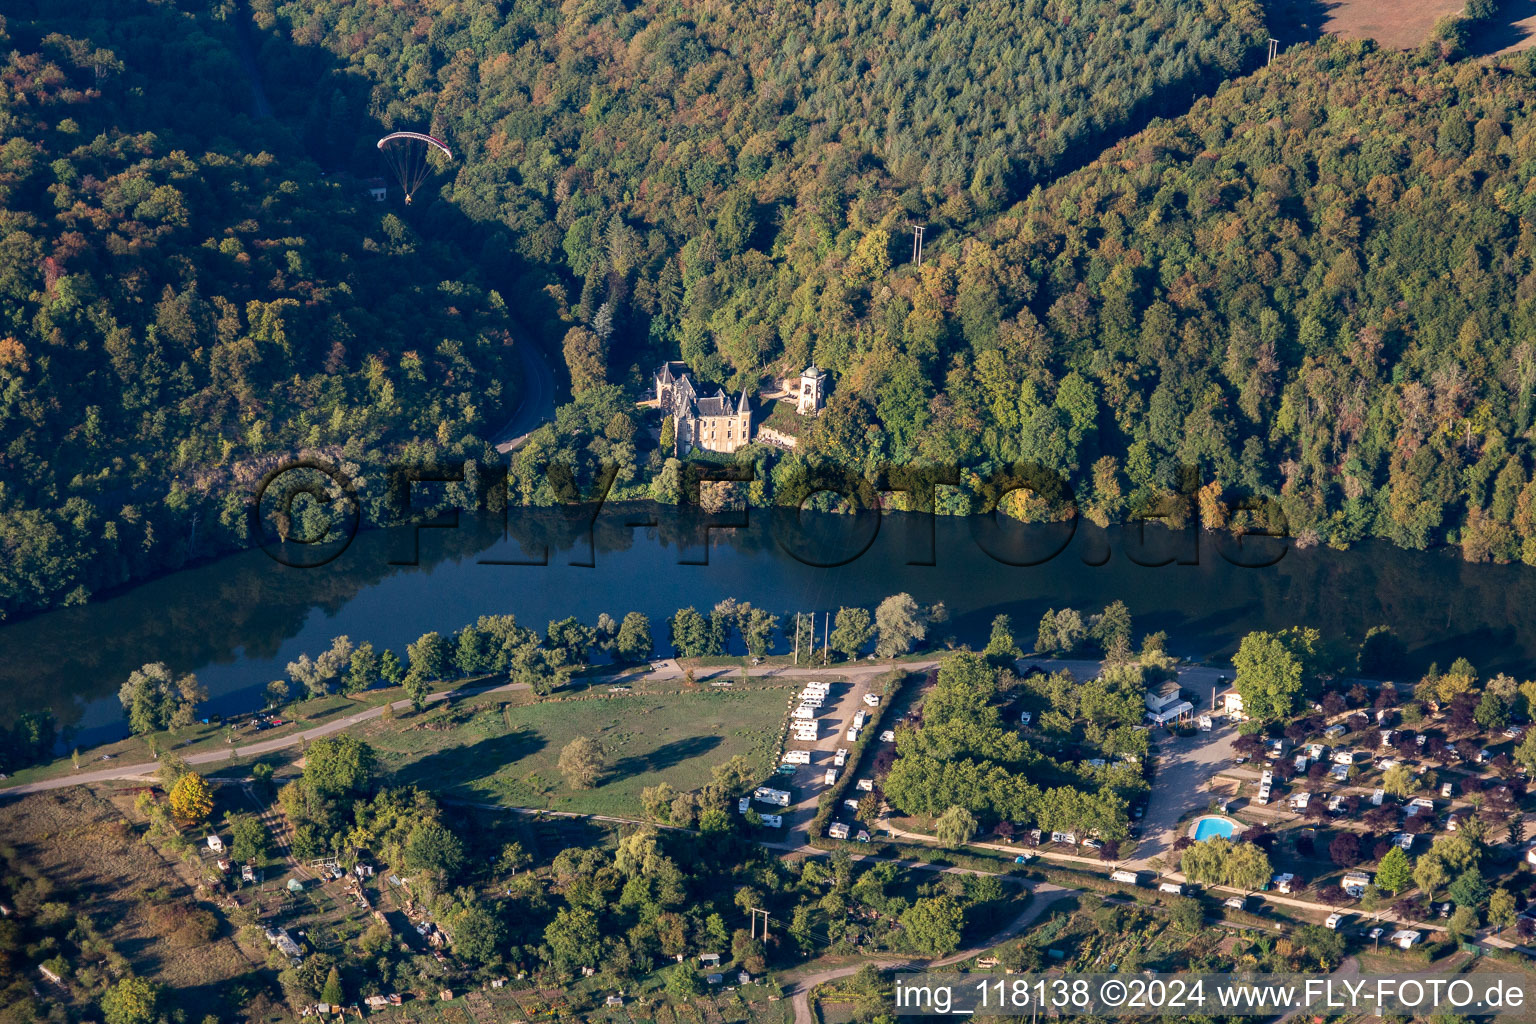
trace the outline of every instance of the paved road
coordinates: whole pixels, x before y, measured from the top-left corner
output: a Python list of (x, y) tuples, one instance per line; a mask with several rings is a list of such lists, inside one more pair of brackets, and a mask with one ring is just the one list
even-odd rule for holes
[[(183, 759), (188, 765), (202, 765), (268, 753), (347, 730), (383, 714), (384, 705), (378, 705), (305, 730), (258, 742), (187, 754)], [(0, 798), (118, 780), (137, 780), (153, 777), (160, 767), (156, 761), (76, 773), (40, 781), (15, 785), (0, 789)], [(530, 689), (528, 684), (511, 682), (480, 690), (444, 690), (429, 695), (425, 700), (431, 704), (446, 699), (451, 695), (504, 692)], [(396, 700), (390, 705), (397, 710), (404, 710), (412, 706), (409, 700)]]
[[(264, 754), (344, 731), (384, 714), (382, 705), (357, 712), (308, 729), (265, 740), (184, 755), (188, 765), (203, 765)], [(103, 782), (144, 779), (154, 776), (160, 766), (155, 761), (79, 772), (46, 780), (0, 787), (0, 798)], [(894, 667), (892, 663), (860, 663), (830, 668), (769, 666), (748, 669), (749, 674), (756, 677), (814, 677), (835, 674), (863, 680)], [(641, 678), (663, 681), (681, 677), (683, 673), (675, 661), (664, 661), (660, 672), (650, 673), (644, 669), (584, 680), (593, 686), (630, 684)], [(457, 688), (435, 692), (426, 698), (427, 703), (434, 703), (450, 697), (528, 690), (528, 683), (509, 683), (480, 689)], [(697, 672), (695, 678), (700, 681), (726, 677), (739, 677), (742, 668), (727, 666)], [(901, 665), (917, 671), (933, 666), (936, 660)], [(391, 705), (402, 712), (411, 706), (409, 700), (396, 700)]]
[(525, 338), (514, 342), (522, 367), (522, 392), (518, 405), (507, 422), (492, 437), (498, 451), (505, 453), (515, 449), (535, 429), (554, 418), (556, 387), (554, 371), (539, 347)]
[[(210, 764), (241, 757), (260, 755), (340, 732), (382, 715), (382, 704), (302, 731), (262, 741), (185, 755), (186, 762), (191, 765)], [(937, 658), (903, 662), (859, 662), (827, 667), (771, 665), (745, 669), (750, 676), (766, 678), (814, 678), (831, 674), (852, 678), (856, 690), (874, 676), (896, 667), (919, 673), (939, 665)], [(73, 786), (121, 780), (139, 780), (153, 775), (159, 767), (153, 762), (105, 768), (0, 788), (0, 797), (53, 790)], [(590, 685), (622, 684), (646, 677), (660, 682), (683, 676), (683, 669), (669, 658), (657, 663), (658, 671), (641, 669), (585, 680)], [(1099, 662), (1082, 660), (1040, 661), (1052, 671), (1067, 668), (1082, 678), (1090, 678), (1098, 672)], [(460, 695), (528, 689), (528, 684), (507, 683), (481, 690), (450, 689), (428, 695), (429, 703)], [(696, 681), (739, 676), (744, 669), (736, 665), (695, 671)], [(1222, 670), (1193, 668), (1186, 670), (1191, 679), (1202, 673), (1215, 677)], [(411, 703), (400, 699), (391, 705), (397, 710), (405, 710)], [(1032, 663), (1026, 658), (1020, 666)]]
[(1143, 837), (1129, 866), (1138, 869), (1150, 868), (1152, 860), (1170, 852), (1180, 831), (1179, 822), (1184, 815), (1206, 806), (1212, 798), (1210, 783), (1233, 762), (1232, 745), (1237, 736), (1236, 727), (1218, 719), (1219, 724), (1210, 732), (1198, 732), (1187, 738), (1164, 733), (1155, 742), (1156, 769), (1143, 826)]
[[(880, 968), (897, 970), (915, 968), (935, 970), (967, 960), (1016, 937), (1041, 916), (1052, 904), (1065, 897), (1077, 894), (1077, 890), (1068, 889), (1044, 882), (1024, 884), (1033, 896), (1029, 904), (1009, 925), (982, 943), (937, 960), (913, 960), (908, 958), (874, 957), (868, 962)], [(816, 1024), (809, 1003), (809, 995), (819, 985), (857, 973), (866, 964), (856, 964), (808, 975), (798, 980), (790, 990), (795, 1024)]]

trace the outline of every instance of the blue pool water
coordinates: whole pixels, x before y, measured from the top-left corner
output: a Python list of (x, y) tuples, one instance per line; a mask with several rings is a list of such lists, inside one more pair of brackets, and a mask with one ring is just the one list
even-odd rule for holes
[(1193, 839), (1197, 841), (1204, 841), (1216, 836), (1221, 836), (1230, 839), (1234, 833), (1234, 826), (1230, 821), (1215, 817), (1208, 817), (1200, 820), (1197, 824)]

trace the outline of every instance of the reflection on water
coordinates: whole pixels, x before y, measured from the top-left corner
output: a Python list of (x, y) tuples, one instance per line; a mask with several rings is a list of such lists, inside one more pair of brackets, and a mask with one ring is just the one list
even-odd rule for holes
[(601, 613), (646, 612), (659, 645), (667, 644), (666, 617), (683, 605), (705, 610), (727, 596), (779, 613), (835, 611), (840, 605), (872, 605), (893, 592), (908, 591), (924, 604), (942, 601), (953, 615), (944, 632), (964, 642), (983, 642), (994, 614), (1009, 612), (1026, 647), (1043, 610), (1071, 606), (1089, 613), (1118, 598), (1130, 605), (1138, 631), (1167, 629), (1176, 654), (1228, 653), (1249, 629), (1312, 624), (1334, 643), (1357, 642), (1373, 624), (1391, 623), (1421, 663), (1466, 654), (1484, 673), (1503, 669), (1524, 676), (1536, 642), (1524, 612), (1536, 596), (1536, 573), (1520, 566), (1471, 566), (1447, 552), (1407, 552), (1379, 543), (1344, 551), (1289, 551), (1267, 568), (1242, 568), (1231, 563), (1273, 561), (1280, 542), (1251, 542), (1242, 550), (1208, 535), (1056, 526), (998, 528), (984, 520), (886, 515), (877, 523), (848, 517), (751, 512), (744, 528), (723, 528), (733, 517), (685, 516), (661, 506), (606, 507), (590, 529), (583, 517), (513, 509), (512, 540), (502, 540), (500, 525), (463, 520), (457, 529), (420, 530), (418, 565), (390, 564), (412, 559), (410, 532), (365, 532), (334, 562), (315, 569), (289, 569), (255, 550), (167, 576), (108, 598), (0, 627), (0, 719), (47, 706), (88, 745), (123, 732), (115, 691), (132, 668), (155, 659), (198, 674), (212, 695), (211, 710), (227, 712), (259, 704), (262, 688), (302, 651), (317, 652), (339, 633), (398, 651), (425, 630), (449, 631), (486, 613), (511, 613), (534, 629), (570, 614), (590, 623)]

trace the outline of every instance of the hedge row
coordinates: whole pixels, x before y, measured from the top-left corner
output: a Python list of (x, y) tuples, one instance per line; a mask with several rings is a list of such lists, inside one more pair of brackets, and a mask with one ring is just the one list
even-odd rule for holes
[(817, 812), (808, 826), (808, 838), (813, 845), (824, 838), (827, 825), (834, 811), (856, 779), (865, 751), (872, 742), (876, 741), (887, 713), (893, 705), (902, 685), (911, 672), (905, 669), (894, 669), (881, 676), (879, 682), (883, 683), (881, 704), (870, 712), (860, 739), (851, 747), (849, 757), (837, 782), (819, 797)]

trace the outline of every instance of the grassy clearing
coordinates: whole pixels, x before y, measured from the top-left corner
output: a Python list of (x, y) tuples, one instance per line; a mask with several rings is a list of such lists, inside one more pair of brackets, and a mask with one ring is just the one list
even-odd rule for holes
[[(378, 750), (381, 764), (397, 784), (414, 784), (459, 798), (516, 806), (623, 816), (638, 815), (640, 789), (665, 781), (682, 791), (710, 782), (712, 768), (737, 754), (747, 755), (766, 775), (774, 758), (788, 697), (778, 688), (736, 692), (717, 690), (665, 695), (596, 695), (586, 698), (517, 705), (487, 697), (398, 719), (370, 721), (359, 734)], [(608, 769), (599, 786), (589, 790), (571, 790), (556, 767), (560, 751), (580, 735), (597, 739), (607, 755)]]

